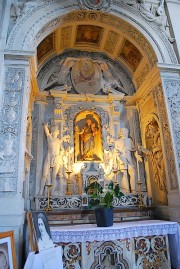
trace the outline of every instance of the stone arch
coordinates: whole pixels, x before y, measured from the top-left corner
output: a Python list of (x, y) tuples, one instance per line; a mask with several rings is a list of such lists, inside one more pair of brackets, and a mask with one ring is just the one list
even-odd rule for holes
[[(8, 39), (6, 49), (9, 50), (30, 51), (34, 51), (39, 43), (50, 33), (68, 20), (77, 20), (82, 22), (84, 15), (88, 13), (93, 22), (97, 14), (97, 11), (80, 11), (76, 1), (70, 5), (67, 0), (64, 4), (53, 1), (49, 2), (40, 2), (36, 8), (28, 10), (18, 19)], [(166, 36), (156, 25), (148, 23), (146, 20), (141, 17), (139, 11), (129, 6), (120, 3), (115, 5), (113, 4), (108, 16), (107, 13), (99, 12), (100, 16), (100, 20), (99, 23), (104, 23), (109, 25), (113, 22), (118, 29), (119, 25), (118, 19), (121, 21), (121, 27), (124, 26), (124, 30), (132, 39), (139, 40), (144, 48), (150, 45), (152, 57), (158, 58), (158, 62), (177, 63), (177, 60), (174, 52)], [(26, 31), (22, 30), (26, 28)]]

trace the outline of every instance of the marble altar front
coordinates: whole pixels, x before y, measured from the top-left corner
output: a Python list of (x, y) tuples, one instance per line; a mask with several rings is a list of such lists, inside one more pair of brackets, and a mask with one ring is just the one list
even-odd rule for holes
[(168, 234), (171, 235), (177, 233), (177, 223), (173, 222), (154, 220), (149, 220), (147, 221), (139, 221), (115, 223), (112, 227), (98, 227), (94, 224), (87, 224), (51, 227), (52, 238), (55, 243), (62, 246), (64, 268), (87, 269), (103, 269), (110, 268), (137, 269), (150, 268), (167, 269), (171, 268), (170, 259), (168, 238)]

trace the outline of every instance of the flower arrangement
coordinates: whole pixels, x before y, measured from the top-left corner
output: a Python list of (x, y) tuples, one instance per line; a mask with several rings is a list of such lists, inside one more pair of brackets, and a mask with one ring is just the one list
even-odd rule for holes
[(90, 195), (89, 208), (95, 207), (94, 208), (100, 207), (103, 208), (111, 208), (114, 197), (118, 197), (119, 198), (125, 195), (120, 191), (120, 189), (119, 184), (113, 184), (115, 183), (111, 181), (107, 186), (108, 187), (103, 189), (103, 188), (98, 182), (94, 182), (89, 185), (85, 188), (85, 192)]

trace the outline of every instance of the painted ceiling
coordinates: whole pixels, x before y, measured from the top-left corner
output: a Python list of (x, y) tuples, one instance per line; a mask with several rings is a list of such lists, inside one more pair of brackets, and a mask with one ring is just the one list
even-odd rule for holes
[(71, 49), (94, 52), (107, 54), (111, 59), (119, 61), (129, 72), (132, 76), (136, 87), (138, 88), (142, 83), (144, 78), (153, 67), (157, 60), (152, 48), (147, 41), (139, 31), (131, 25), (123, 20), (112, 15), (100, 13), (94, 13), (98, 16), (92, 20), (92, 12), (82, 12), (84, 19), (80, 20), (73, 13), (71, 15), (64, 15), (62, 25), (43, 39), (37, 48), (37, 62), (40, 70), (44, 63), (46, 62), (55, 55), (59, 55), (67, 49)]

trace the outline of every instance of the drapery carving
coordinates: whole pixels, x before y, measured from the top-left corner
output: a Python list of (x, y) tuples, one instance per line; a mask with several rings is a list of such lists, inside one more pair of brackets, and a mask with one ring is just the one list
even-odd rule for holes
[(160, 132), (158, 124), (156, 120), (155, 119), (152, 119), (152, 120), (148, 125), (147, 124), (145, 136), (146, 134), (146, 139), (151, 139), (152, 137), (152, 142), (149, 148), (150, 150), (150, 154), (152, 163), (153, 173), (154, 180), (160, 190), (166, 190), (166, 180), (164, 162), (163, 153), (162, 149)]

